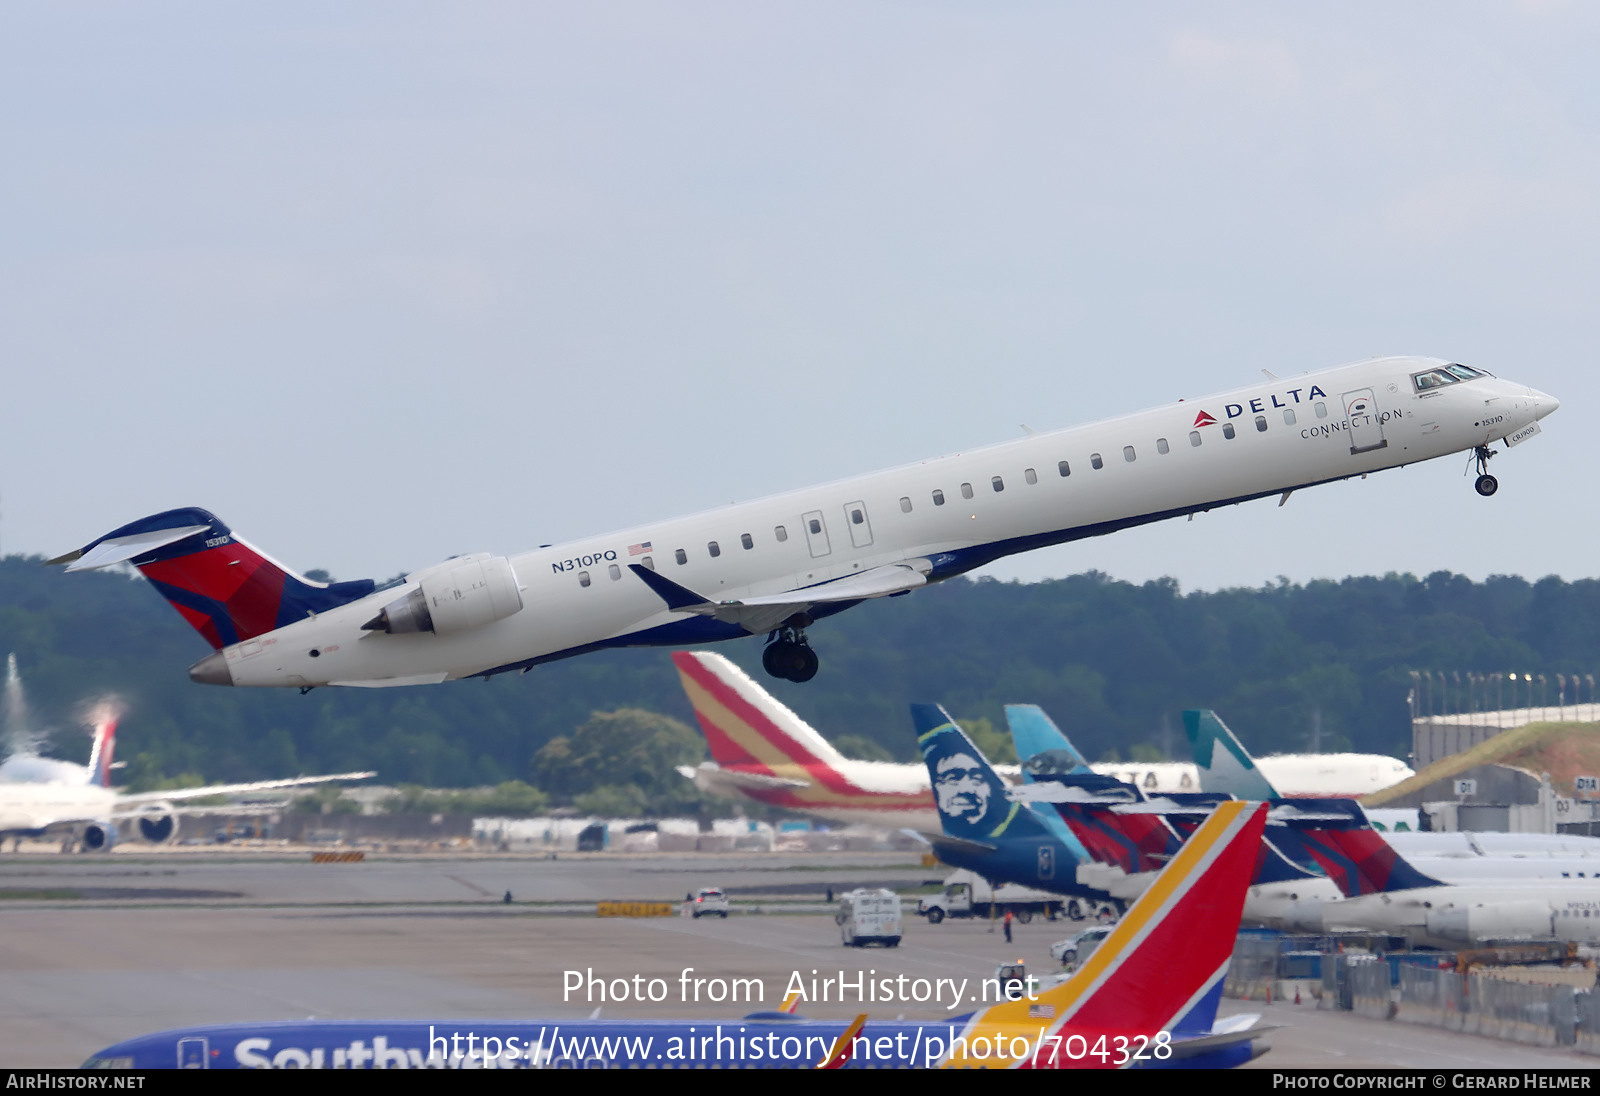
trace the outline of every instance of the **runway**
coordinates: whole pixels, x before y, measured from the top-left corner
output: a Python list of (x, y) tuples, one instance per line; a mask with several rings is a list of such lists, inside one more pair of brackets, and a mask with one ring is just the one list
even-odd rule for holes
[[(982, 980), (1002, 961), (1025, 960), (1037, 974), (1049, 971), (1048, 945), (1073, 927), (1063, 922), (1015, 925), (1013, 945), (986, 922), (906, 920), (904, 942), (896, 949), (845, 950), (830, 915), (820, 903), (826, 889), (866, 880), (907, 883), (937, 875), (892, 854), (735, 855), (567, 858), (551, 861), (506, 856), (382, 858), (360, 864), (313, 865), (300, 857), (182, 854), (132, 857), (9, 857), (0, 862), (0, 889), (9, 895), (0, 952), (0, 1067), (73, 1067), (97, 1049), (134, 1034), (197, 1023), (316, 1017), (563, 1019), (590, 1015), (732, 1019), (780, 1000), (791, 980), (885, 978)], [(1255, 1068), (1379, 1066), (1497, 1068), (1592, 1066), (1594, 1058), (1292, 1006), (1265, 1008), (1228, 1001), (1224, 1011), (1264, 1011), (1268, 1022), (1285, 1025)], [(710, 884), (729, 889), (737, 912), (728, 919), (599, 919), (586, 906), (602, 898), (681, 899), (686, 891)], [(809, 1001), (801, 1011), (817, 1017), (852, 1017), (859, 1012), (929, 1018), (953, 1015), (948, 999), (887, 1003), (856, 1000)], [(569, 970), (581, 979), (661, 981), (664, 1000), (601, 1001), (593, 991), (568, 992)], [(743, 979), (755, 1001), (708, 1001), (716, 983)], [(39, 900), (26, 892), (115, 891), (118, 897)], [(185, 890), (229, 897), (169, 897)], [(690, 987), (703, 981), (698, 1003)]]

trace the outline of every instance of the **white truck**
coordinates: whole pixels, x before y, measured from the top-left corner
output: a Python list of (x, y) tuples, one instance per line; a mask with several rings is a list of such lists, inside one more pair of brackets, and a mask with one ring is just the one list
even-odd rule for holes
[(902, 911), (899, 896), (892, 891), (884, 888), (871, 889), (859, 888), (841, 896), (835, 919), (840, 928), (842, 945), (861, 947), (876, 942), (892, 948), (898, 946), (902, 935)]
[(970, 871), (960, 870), (947, 877), (941, 894), (923, 897), (919, 902), (917, 914), (927, 917), (929, 924), (937, 924), (946, 918), (989, 917), (992, 904), (995, 917), (1003, 917), (1008, 910), (1022, 923), (1028, 923), (1036, 913), (1052, 918), (1063, 910), (1063, 896), (1012, 884), (1003, 884), (994, 888), (980, 876)]

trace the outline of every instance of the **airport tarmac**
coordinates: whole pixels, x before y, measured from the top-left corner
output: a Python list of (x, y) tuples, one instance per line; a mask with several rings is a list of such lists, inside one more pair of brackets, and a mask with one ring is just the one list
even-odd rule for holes
[[(825, 888), (863, 881), (913, 881), (936, 875), (896, 855), (842, 853), (791, 856), (565, 857), (555, 861), (514, 857), (376, 858), (362, 864), (315, 864), (282, 856), (16, 857), (0, 859), (0, 889), (9, 895), (0, 945), (0, 1068), (73, 1066), (101, 1047), (139, 1033), (199, 1023), (317, 1017), (561, 1019), (591, 1015), (731, 1019), (779, 1001), (794, 978), (847, 977), (982, 980), (1002, 961), (1022, 959), (1038, 974), (1049, 970), (1048, 946), (1073, 928), (1065, 922), (1016, 924), (1011, 946), (988, 922), (948, 921), (935, 927), (908, 916), (900, 948), (845, 950), (829, 914), (778, 910), (816, 908)], [(1258, 1011), (1283, 1028), (1269, 1036), (1273, 1047), (1254, 1067), (1589, 1068), (1594, 1058), (1290, 1005), (1261, 1006), (1227, 1001), (1225, 1012)], [(603, 898), (681, 899), (686, 891), (710, 884), (728, 888), (739, 912), (728, 919), (601, 919), (586, 913), (557, 914)], [(839, 1000), (836, 990), (801, 1010), (817, 1017), (852, 1017), (858, 1013), (936, 1018), (967, 1010), (972, 1002)], [(656, 980), (661, 1000), (602, 1001), (594, 990), (566, 991), (567, 983), (592, 976), (610, 983), (606, 993)], [(750, 1000), (724, 1001), (734, 979), (744, 979)], [(41, 896), (64, 891), (85, 897), (52, 900)], [(210, 891), (212, 898), (171, 896)]]

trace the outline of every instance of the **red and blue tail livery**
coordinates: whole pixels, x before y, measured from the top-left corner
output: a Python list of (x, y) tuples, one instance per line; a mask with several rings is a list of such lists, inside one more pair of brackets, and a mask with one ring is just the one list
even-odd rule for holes
[(131, 563), (215, 649), (221, 649), (365, 597), (376, 588), (372, 579), (323, 584), (293, 573), (240, 538), (216, 516), (201, 508), (180, 508), (137, 520), (49, 563), (66, 563), (68, 571), (93, 569), (123, 562)]
[(1072, 978), (1055, 987), (1027, 994), (1018, 985), (996, 1003), (948, 1020), (809, 1020), (778, 1010), (729, 1020), (482, 1020), (303, 1021), (211, 1025), (145, 1035), (100, 1050), (84, 1064), (90, 1068), (640, 1068), (1046, 1068), (1211, 1067), (1240, 1065), (1261, 1052), (1246, 1017), (1217, 1023), (1217, 1007), (1265, 822), (1265, 805), (1229, 801), (1198, 829), (1096, 952)]

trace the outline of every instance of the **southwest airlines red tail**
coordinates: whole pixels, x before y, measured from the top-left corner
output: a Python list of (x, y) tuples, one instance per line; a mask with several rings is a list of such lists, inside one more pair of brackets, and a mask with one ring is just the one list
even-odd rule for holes
[(952, 1053), (944, 1066), (1074, 1066), (1114, 1064), (1116, 1057), (1095, 1059), (1091, 1049), (1098, 1038), (1154, 1041), (1164, 1034), (1173, 1048), (1210, 1033), (1265, 826), (1267, 805), (1235, 801), (1222, 804), (1189, 840), (1072, 979), (1029, 1000), (1003, 1003), (974, 1014), (966, 1031), (966, 1046), (983, 1046), (982, 1038), (1014, 1031), (1039, 1039), (1035, 1053), (1021, 1062)]
[(184, 508), (164, 512), (125, 525), (79, 549), (48, 562), (67, 564), (68, 571), (98, 568), (130, 561), (216, 650), (261, 635), (290, 623), (364, 597), (376, 587), (372, 579), (326, 584), (297, 576), (234, 535), (222, 521), (201, 508)]

